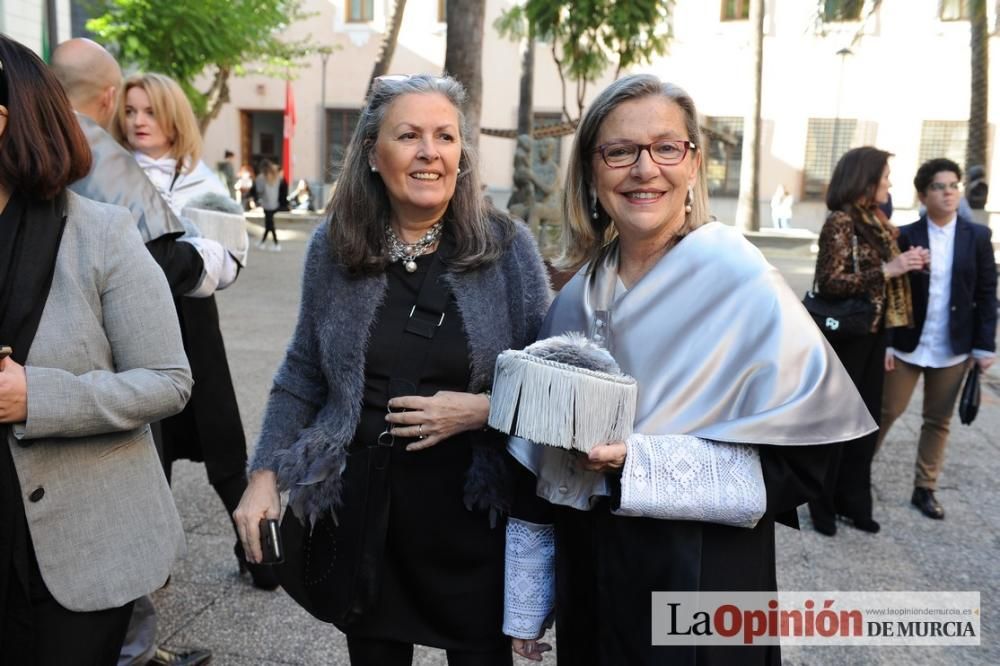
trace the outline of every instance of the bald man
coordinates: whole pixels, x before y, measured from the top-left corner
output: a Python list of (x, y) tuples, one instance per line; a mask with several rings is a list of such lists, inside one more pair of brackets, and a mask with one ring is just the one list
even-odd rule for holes
[(75, 193), (98, 201), (121, 205), (130, 209), (147, 248), (164, 271), (175, 296), (207, 297), (232, 283), (238, 272), (238, 265), (221, 244), (206, 238), (180, 238), (186, 231), (156, 188), (147, 178), (132, 155), (114, 140), (107, 131), (116, 111), (118, 92), (122, 82), (122, 74), (118, 63), (102, 46), (88, 39), (72, 39), (60, 44), (52, 54), (52, 70), (63, 85), (93, 152), (93, 167), (86, 177), (70, 186)]
[[(180, 239), (186, 230), (138, 165), (134, 157), (114, 140), (106, 130), (114, 117), (122, 75), (118, 63), (103, 47), (88, 39), (73, 39), (59, 44), (52, 56), (52, 69), (66, 91), (90, 145), (94, 157), (91, 171), (85, 178), (71, 185), (70, 189), (91, 199), (121, 205), (130, 209), (147, 248), (164, 271), (174, 296), (210, 297), (219, 283), (223, 286), (235, 278), (235, 262), (221, 245), (208, 239)], [(156, 613), (149, 596), (136, 600), (125, 643), (118, 661), (119, 666), (139, 666), (149, 664), (160, 666), (196, 666), (210, 661), (211, 651), (200, 649), (175, 651), (156, 646)], [(232, 277), (220, 277), (225, 269), (227, 257)]]

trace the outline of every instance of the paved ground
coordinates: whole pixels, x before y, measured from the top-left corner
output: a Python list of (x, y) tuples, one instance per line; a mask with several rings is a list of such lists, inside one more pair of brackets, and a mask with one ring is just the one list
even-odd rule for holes
[[(994, 479), (998, 469), (998, 437), (1000, 421), (1000, 371), (991, 371), (979, 418), (972, 427), (955, 425), (939, 496), (948, 513), (946, 521), (929, 521), (909, 505), (916, 432), (919, 427), (919, 396), (892, 432), (873, 469), (880, 534), (871, 536), (843, 526), (835, 539), (820, 536), (807, 526), (800, 532), (778, 528), (778, 577), (783, 590), (980, 590), (984, 608), (993, 608), (1000, 591), (1000, 569), (995, 562), (1000, 539), (1000, 497)], [(170, 586), (156, 594), (162, 642), (172, 647), (201, 646), (214, 650), (214, 665), (348, 664), (344, 637), (332, 627), (313, 620), (282, 592), (260, 592), (238, 577), (232, 550), (234, 537), (220, 501), (215, 496), (200, 465), (180, 462), (174, 469), (174, 491), (188, 538), (189, 552), (176, 568)], [(300, 272), (309, 225), (302, 224), (280, 231), (283, 253), (252, 250), (250, 264), (235, 286), (218, 297), (224, 332), (248, 441), (255, 442), (271, 378), (293, 328), (299, 295)], [(1000, 627), (994, 615), (983, 615), (983, 647), (973, 649), (941, 648), (784, 648), (785, 664), (1000, 664), (1000, 647), (995, 638)], [(767, 253), (799, 294), (811, 283), (812, 259), (800, 253), (778, 250)], [(444, 653), (434, 650), (418, 651), (415, 665), (445, 665)]]

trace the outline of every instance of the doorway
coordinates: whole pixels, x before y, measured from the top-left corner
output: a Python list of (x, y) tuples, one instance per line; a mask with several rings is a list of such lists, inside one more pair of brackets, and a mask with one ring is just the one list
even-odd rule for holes
[(267, 159), (280, 167), (282, 163), (283, 131), (283, 111), (240, 110), (241, 164), (250, 164), (255, 173), (259, 173), (259, 166), (262, 160)]

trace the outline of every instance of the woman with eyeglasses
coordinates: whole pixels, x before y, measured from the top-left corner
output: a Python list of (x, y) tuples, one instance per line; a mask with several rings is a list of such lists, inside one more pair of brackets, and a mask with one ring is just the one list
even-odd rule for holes
[(345, 631), (352, 665), (391, 666), (411, 663), (414, 643), (444, 649), (451, 666), (511, 664), (510, 641), (502, 634), (504, 517), (511, 503), (510, 461), (498, 432), (486, 430), (495, 359), (506, 348), (521, 348), (534, 340), (549, 301), (548, 278), (528, 228), (484, 203), (474, 148), (469, 144), (463, 113), (464, 89), (454, 79), (420, 75), (377, 79), (349, 144), (327, 220), (318, 227), (307, 252), (298, 325), (274, 380), (251, 470), (251, 482), (235, 515), (243, 541), (255, 561), (263, 556), (258, 532), (261, 518), (279, 518), (279, 490), (290, 491), (282, 528), (287, 554), (278, 576), (286, 590), (315, 615)]
[(91, 150), (61, 86), (44, 62), (24, 46), (0, 34), (0, 347), (0, 445), (0, 661), (8, 665), (117, 664), (134, 600), (163, 586), (184, 546), (184, 533), (147, 424), (180, 412), (190, 394), (192, 381), (164, 274), (146, 249), (128, 209), (87, 200), (67, 190), (68, 185), (89, 173)]
[[(910, 284), (906, 274), (924, 268), (929, 259), (928, 250), (916, 245), (902, 253), (897, 243), (899, 232), (878, 207), (889, 200), (891, 153), (869, 146), (849, 150), (838, 161), (827, 189), (826, 201), (829, 214), (821, 230), (815, 273), (816, 288), (823, 297), (837, 299), (864, 298), (874, 306), (868, 333), (830, 342), (850, 375), (873, 418), (880, 419), (887, 329), (906, 328), (913, 326), (913, 309)], [(863, 532), (877, 533), (881, 526), (873, 518), (870, 476), (878, 432), (867, 434), (836, 450), (831, 464), (822, 495), (808, 504), (815, 531), (828, 536), (836, 535), (838, 517)]]
[(638, 380), (638, 403), (631, 437), (597, 446), (586, 456), (514, 438), (509, 450), (523, 466), (518, 478), (536, 497), (517, 506), (508, 525), (505, 628), (518, 654), (537, 661), (550, 646), (538, 641), (553, 613), (558, 631), (557, 663), (566, 665), (741, 664), (781, 663), (777, 641), (746, 647), (695, 645), (696, 636), (675, 646), (654, 646), (651, 635), (653, 606), (669, 611), (652, 593), (679, 591), (775, 591), (775, 522), (797, 525), (795, 510), (820, 489), (831, 444), (875, 429), (849, 378), (781, 276), (739, 232), (709, 218), (700, 129), (693, 99), (679, 87), (647, 74), (621, 78), (599, 94), (581, 119), (568, 167), (564, 205), (565, 266), (580, 268), (552, 305), (539, 336), (579, 332), (606, 349), (624, 372)]

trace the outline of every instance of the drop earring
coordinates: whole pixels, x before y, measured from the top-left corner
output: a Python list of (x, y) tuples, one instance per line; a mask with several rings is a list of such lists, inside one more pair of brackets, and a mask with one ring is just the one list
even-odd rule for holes
[(599, 216), (597, 205), (596, 189), (590, 188), (591, 209), (591, 213), (592, 219), (597, 220)]
[(689, 186), (688, 190), (684, 209), (686, 214), (690, 214), (692, 212), (693, 194), (693, 188)]
[(377, 167), (373, 165), (370, 165), (370, 169), (372, 173), (377, 173), (378, 171)]

